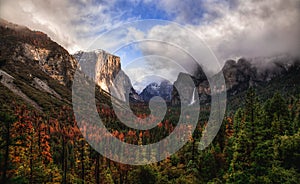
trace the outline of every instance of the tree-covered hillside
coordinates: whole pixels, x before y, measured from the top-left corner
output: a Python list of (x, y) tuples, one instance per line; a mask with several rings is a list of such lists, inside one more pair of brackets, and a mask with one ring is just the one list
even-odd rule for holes
[[(1, 164), (1, 183), (299, 183), (300, 141), (300, 99), (295, 97), (285, 99), (278, 93), (264, 102), (259, 101), (254, 89), (249, 89), (245, 98), (245, 105), (234, 113), (227, 115), (217, 136), (211, 145), (203, 151), (198, 150), (198, 143), (206, 123), (200, 120), (194, 135), (186, 145), (177, 153), (158, 163), (141, 166), (126, 165), (111, 161), (97, 153), (84, 139), (76, 124), (71, 108), (64, 106), (58, 111), (47, 114), (42, 114), (34, 110), (30, 110), (24, 105), (12, 104), (12, 112), (1, 112), (1, 150), (0, 154)], [(100, 115), (108, 126), (111, 133), (119, 139), (128, 143), (139, 145), (154, 142), (168, 135), (177, 126), (175, 122), (179, 115), (174, 108), (169, 110), (170, 114), (153, 130), (141, 131), (120, 127), (115, 114), (109, 106), (103, 106), (98, 108)], [(145, 116), (139, 106), (138, 116)]]

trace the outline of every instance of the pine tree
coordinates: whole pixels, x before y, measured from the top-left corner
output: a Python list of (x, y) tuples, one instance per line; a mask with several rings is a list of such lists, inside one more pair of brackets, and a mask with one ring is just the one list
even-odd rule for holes
[(286, 102), (280, 94), (281, 93), (276, 92), (270, 101), (269, 99), (265, 105), (266, 116), (268, 120), (268, 121), (272, 122), (272, 126), (271, 127), (269, 126), (273, 131), (273, 136), (274, 134), (278, 134), (282, 135), (286, 133), (287, 132), (291, 132), (291, 128), (287, 126), (287, 122), (289, 122), (291, 121), (289, 117), (288, 107)]
[(233, 154), (229, 169), (229, 172), (227, 178), (227, 182), (238, 182), (236, 183), (242, 182), (249, 181), (252, 174), (256, 173), (255, 168), (255, 155), (254, 151), (257, 145), (257, 136), (259, 124), (260, 124), (262, 111), (255, 93), (255, 91), (253, 88), (249, 88), (245, 101), (245, 106), (244, 110), (238, 110), (235, 116), (234, 129), (234, 133), (235, 137), (233, 143)]

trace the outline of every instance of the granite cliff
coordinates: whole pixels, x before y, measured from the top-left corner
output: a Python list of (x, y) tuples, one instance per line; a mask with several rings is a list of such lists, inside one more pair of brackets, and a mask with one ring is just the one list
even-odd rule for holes
[(137, 98), (135, 91), (132, 86), (131, 82), (128, 76), (124, 72), (121, 67), (120, 57), (111, 54), (105, 51), (99, 49), (94, 51), (86, 52), (80, 51), (74, 54), (74, 57), (78, 60), (80, 69), (90, 78), (95, 81), (96, 84), (100, 86), (101, 89), (107, 91), (105, 92), (111, 93), (112, 88), (114, 88), (114, 96), (126, 102), (128, 95), (131, 98)]

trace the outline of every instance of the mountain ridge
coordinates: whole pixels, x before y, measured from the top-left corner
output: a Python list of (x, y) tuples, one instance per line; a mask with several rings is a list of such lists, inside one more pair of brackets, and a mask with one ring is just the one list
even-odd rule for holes
[[(254, 86), (264, 93), (263, 95), (272, 95), (268, 93), (273, 93), (276, 91), (264, 91), (263, 88), (268, 86), (272, 86), (274, 81), (280, 79), (284, 80), (289, 76), (290, 80), (288, 80), (283, 84), (280, 85), (284, 87), (283, 88), (300, 85), (297, 81), (297, 77), (300, 77), (298, 74), (300, 73), (300, 60), (296, 57), (292, 57), (288, 55), (269, 57), (268, 63), (264, 63), (264, 67), (261, 67), (261, 64), (257, 62), (264, 62), (264, 58), (257, 58), (251, 59), (241, 58), (236, 61), (234, 60), (227, 60), (224, 65), (222, 69), (219, 73), (212, 77), (212, 81), (219, 75), (223, 75), (225, 80), (227, 96), (230, 101), (236, 95), (242, 94), (250, 88), (248, 87)], [(207, 78), (203, 78), (204, 72), (201, 70), (197, 71), (200, 72), (193, 75), (182, 73), (179, 74), (177, 79), (173, 84), (180, 82), (181, 78), (186, 77), (190, 77), (194, 82), (199, 94), (200, 102), (204, 104), (206, 103), (210, 103), (211, 97), (211, 88), (209, 84), (209, 80)], [(172, 105), (180, 105), (180, 99), (179, 95), (174, 87), (172, 95)], [(192, 89), (188, 89), (190, 98), (186, 99), (182, 99), (184, 103), (188, 103), (192, 97)], [(254, 63), (253, 60), (257, 60)], [(294, 75), (288, 75), (292, 73)], [(194, 77), (196, 76), (202, 76), (200, 77)]]
[[(0, 24), (0, 91), (2, 96), (6, 96), (8, 99), (1, 99), (2, 106), (1, 109), (10, 108), (11, 104), (15, 104), (15, 99), (19, 103), (26, 104), (30, 107), (34, 108), (41, 112), (48, 112), (57, 109), (61, 109), (62, 106), (72, 106), (72, 94), (71, 89), (74, 76), (78, 63), (74, 57), (68, 53), (68, 51), (58, 44), (50, 39), (46, 34), (38, 31), (32, 31), (26, 27), (13, 24), (1, 19)], [(102, 91), (96, 86), (96, 92), (95, 96), (97, 101), (109, 104), (110, 96)]]
[[(10, 83), (16, 83), (15, 87), (9, 83), (11, 89), (32, 91), (33, 90), (39, 90), (38, 94), (46, 94), (57, 100), (56, 104), (62, 102), (71, 104), (70, 90), (75, 71), (79, 65), (78, 60), (84, 61), (78, 57), (81, 54), (88, 56), (88, 52), (78, 52), (72, 56), (66, 50), (43, 33), (38, 31), (32, 31), (26, 27), (10, 23), (1, 19), (0, 24), (1, 40), (0, 45), (1, 51), (0, 56), (0, 68), (2, 72), (1, 76), (1, 85), (8, 86), (7, 79), (9, 78), (4, 72), (12, 76), (15, 80), (9, 79)], [(159, 91), (151, 91), (146, 93), (146, 87), (139, 95), (134, 89), (129, 78), (121, 68), (120, 58), (104, 51), (100, 49), (90, 53), (92, 62), (96, 68), (100, 69), (97, 74), (94, 66), (87, 70), (89, 77), (95, 80), (98, 85), (105, 91), (110, 93), (110, 85), (115, 88), (117, 92), (116, 97), (125, 101), (127, 96), (133, 102), (149, 101), (154, 96), (160, 96), (173, 105), (178, 105), (180, 101), (179, 96), (174, 86), (178, 82), (180, 78), (191, 77), (197, 88), (201, 103), (209, 103), (211, 99), (209, 82), (201, 67), (198, 67), (196, 73), (192, 75), (183, 73), (179, 73), (178, 78), (173, 84), (166, 84), (166, 89), (164, 93), (159, 93)], [(293, 79), (299, 70), (299, 58), (294, 58), (288, 55), (265, 58), (241, 58), (237, 60), (227, 60), (222, 69), (226, 85), (226, 90), (230, 99), (234, 96), (243, 93), (251, 86), (266, 86), (277, 78), (289, 76), (290, 80), (283, 84), (283, 89), (287, 86), (297, 86), (297, 80)], [(189, 98), (183, 100), (190, 104), (194, 88), (187, 91)], [(32, 94), (28, 94), (24, 99), (29, 98), (34, 100), (40, 98)], [(30, 103), (30, 104), (42, 110), (46, 105)], [(113, 80), (119, 72), (119, 77), (113, 85)], [(295, 70), (292, 76), (288, 73), (292, 70)]]

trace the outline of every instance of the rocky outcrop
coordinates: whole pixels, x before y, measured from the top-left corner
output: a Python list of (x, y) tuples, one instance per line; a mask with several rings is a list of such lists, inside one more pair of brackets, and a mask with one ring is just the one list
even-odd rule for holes
[(226, 62), (222, 70), (224, 77), (226, 85), (226, 88), (229, 93), (233, 95), (237, 93), (241, 92), (249, 88), (249, 86), (254, 85), (257, 71), (256, 72), (256, 68), (252, 66), (250, 62), (245, 59), (239, 59), (237, 62), (230, 60)]
[(62, 84), (68, 86), (66, 87), (71, 87), (72, 82), (73, 78), (77, 65), (77, 61), (71, 56), (70, 56), (66, 50), (58, 48), (57, 50), (50, 50), (43, 48), (36, 47), (25, 43), (25, 44), (21, 45), (23, 46), (23, 55), (18, 55), (19, 59), (23, 61), (25, 61), (27, 58), (33, 60), (37, 61), (37, 63), (44, 72), (54, 79), (59, 81)]

